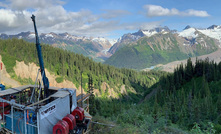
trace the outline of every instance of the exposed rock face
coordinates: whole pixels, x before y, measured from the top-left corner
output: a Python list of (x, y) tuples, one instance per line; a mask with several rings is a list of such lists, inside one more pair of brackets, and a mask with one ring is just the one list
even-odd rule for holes
[(2, 61), (2, 58), (0, 54), (0, 63), (2, 63), (2, 70), (0, 70), (0, 81), (1, 79), (0, 83), (3, 83), (1, 84), (6, 85), (12, 87), (16, 87), (20, 86), (20, 83), (16, 81), (13, 79), (12, 80), (10, 76), (7, 72), (4, 64)]
[[(16, 61), (16, 65), (14, 68), (15, 74), (19, 77), (23, 79), (25, 78), (29, 79), (29, 78), (33, 81), (37, 80), (36, 79), (39, 67), (35, 64), (33, 63), (25, 64), (24, 61), (18, 62), (20, 61)], [(58, 77), (51, 73), (46, 69), (45, 71), (50, 83), (50, 86), (54, 87), (67, 88), (73, 88), (77, 89), (76, 93), (79, 94), (81, 94), (81, 87), (76, 88), (76, 85), (71, 82), (72, 81), (64, 80), (63, 82), (59, 83), (56, 82), (55, 78)], [(2, 83), (8, 86), (12, 87), (16, 87), (21, 86), (21, 84), (10, 77), (5, 68), (4, 63), (3, 65), (3, 69), (1, 72), (1, 77)], [(117, 92), (112, 88), (105, 82), (104, 81), (101, 85), (101, 88), (102, 92), (107, 92), (108, 96), (109, 97), (118, 98), (119, 96), (118, 92)], [(119, 88), (119, 92), (122, 94), (127, 94), (127, 92), (125, 88), (125, 86), (122, 86), (120, 90)], [(94, 89), (95, 95), (97, 96), (101, 96), (101, 94), (99, 90), (98, 89)], [(40, 72), (39, 75), (38, 79), (41, 79)], [(1, 57), (0, 55), (0, 63), (2, 62)], [(85, 93), (84, 89), (83, 92), (84, 93)]]

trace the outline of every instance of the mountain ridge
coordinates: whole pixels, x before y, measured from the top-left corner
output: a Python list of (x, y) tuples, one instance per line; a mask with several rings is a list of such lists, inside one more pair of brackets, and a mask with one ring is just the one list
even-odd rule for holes
[[(221, 30), (216, 28), (213, 30), (207, 29), (204, 31), (194, 28), (190, 27), (186, 29), (181, 32), (174, 32), (174, 30), (168, 30), (167, 27), (160, 30), (151, 30), (147, 31), (146, 36), (141, 37), (131, 43), (127, 43), (126, 41), (130, 39), (124, 37), (113, 46), (110, 50), (111, 52), (115, 46), (115, 48), (115, 52), (110, 58), (105, 61), (106, 64), (112, 65), (118, 67), (138, 69), (141, 69), (156, 65), (157, 64), (165, 64), (173, 61), (186, 59), (192, 57), (203, 55), (211, 53), (217, 50), (220, 46), (220, 40), (219, 36), (213, 36), (218, 35)], [(209, 35), (207, 31), (213, 32), (214, 35)], [(134, 35), (133, 33), (128, 35)], [(134, 36), (133, 39), (137, 39)], [(122, 45), (121, 42), (124, 42)]]
[[(106, 57), (106, 54), (102, 51), (109, 49), (112, 45), (108, 40), (102, 37), (94, 37), (78, 36), (72, 35), (66, 32), (67, 33), (57, 33), (51, 32), (49, 33), (42, 33), (39, 35), (39, 39), (41, 43), (49, 44), (55, 47), (61, 48), (64, 49), (91, 57), (98, 60), (101, 60)], [(2, 39), (6, 39), (13, 38), (23, 39), (29, 42), (35, 42), (35, 33), (33, 32), (27, 31), (29, 32), (22, 32), (17, 34), (11, 35), (3, 34), (5, 33), (0, 34), (0, 38)]]

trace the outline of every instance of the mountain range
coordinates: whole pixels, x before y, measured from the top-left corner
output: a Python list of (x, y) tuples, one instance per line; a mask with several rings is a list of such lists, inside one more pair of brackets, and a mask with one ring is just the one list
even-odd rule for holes
[[(50, 33), (43, 33), (39, 35), (39, 39), (41, 43), (49, 44), (55, 47), (61, 48), (67, 50), (77, 53), (82, 54), (86, 56), (92, 57), (94, 59), (98, 61), (103, 61), (108, 55), (106, 54), (107, 50), (113, 45), (108, 40), (102, 37), (98, 37), (94, 38), (94, 37), (77, 36), (66, 33), (57, 34), (52, 32)], [(6, 39), (13, 38), (23, 39), (29, 42), (35, 42), (35, 33), (31, 32), (21, 32), (21, 33), (14, 35), (0, 34), (0, 38), (2, 39)]]
[[(172, 61), (181, 60), (185, 59), (189, 57), (193, 57), (208, 54), (213, 52), (220, 48), (221, 36), (221, 26), (213, 25), (209, 27), (204, 29), (194, 28), (188, 25), (180, 32), (175, 30), (171, 30), (167, 27), (159, 27), (147, 30), (141, 29), (135, 33), (131, 33), (125, 34), (116, 41), (109, 40), (102, 37), (92, 37), (78, 36), (72, 35), (68, 33), (61, 33), (59, 34), (51, 32), (52, 33), (43, 33), (39, 35), (40, 41), (42, 43), (49, 44), (53, 46), (74, 52), (82, 54), (86, 56), (91, 57), (96, 61), (103, 62), (120, 68), (125, 67), (125, 68), (142, 69), (157, 65), (158, 64), (165, 64)], [(3, 39), (14, 38), (23, 39), (30, 42), (35, 42), (35, 34), (32, 32), (22, 32), (15, 35), (0, 34), (0, 38)]]
[(221, 47), (220, 43), (221, 41), (221, 26), (213, 25), (205, 29), (201, 29), (193, 28), (189, 26), (186, 26), (183, 31), (179, 32), (175, 30), (171, 30), (167, 27), (161, 27), (149, 30), (139, 30), (138, 32), (126, 34), (124, 35), (110, 48), (109, 53), (114, 54), (104, 62), (107, 64), (112, 65), (118, 67), (123, 68), (143, 69), (149, 67), (159, 64), (164, 64), (173, 61), (185, 59), (189, 57), (194, 57), (211, 53), (217, 50)]

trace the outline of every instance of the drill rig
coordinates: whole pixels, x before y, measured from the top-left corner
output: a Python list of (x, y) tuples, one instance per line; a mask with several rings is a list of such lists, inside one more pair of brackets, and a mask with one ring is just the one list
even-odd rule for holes
[[(88, 128), (92, 117), (82, 108), (78, 106), (78, 101), (83, 101), (89, 98), (90, 94), (86, 95), (82, 97), (76, 96), (76, 89), (70, 88), (63, 88), (53, 87), (49, 86), (49, 81), (46, 76), (40, 43), (36, 26), (35, 17), (33, 14), (31, 18), (33, 20), (36, 39), (36, 45), (40, 67), (37, 74), (35, 85), (27, 85), (23, 86), (0, 91), (0, 103), (1, 125), (0, 132), (6, 133), (39, 134), (80, 134), (85, 132)], [(41, 80), (37, 86), (38, 81), (39, 73), (41, 73)]]

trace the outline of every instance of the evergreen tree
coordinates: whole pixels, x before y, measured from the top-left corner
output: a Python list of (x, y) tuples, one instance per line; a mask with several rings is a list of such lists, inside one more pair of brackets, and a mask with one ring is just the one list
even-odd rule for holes
[(91, 92), (91, 95), (89, 99), (89, 105), (90, 111), (89, 109), (90, 114), (94, 116), (96, 113), (97, 108), (96, 110), (95, 96), (93, 91), (94, 89), (93, 84), (93, 80), (91, 76), (89, 76), (89, 83), (88, 81), (89, 85), (89, 90), (88, 90), (90, 94)]
[(185, 79), (186, 81), (190, 81), (192, 79), (193, 75), (193, 67), (192, 62), (190, 57), (187, 61), (187, 65), (185, 69)]

